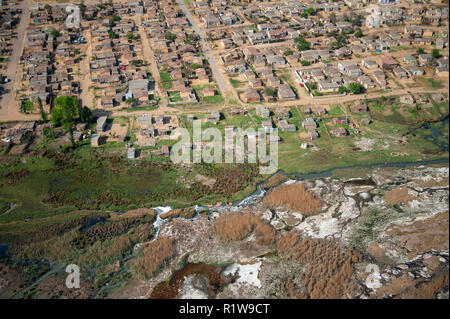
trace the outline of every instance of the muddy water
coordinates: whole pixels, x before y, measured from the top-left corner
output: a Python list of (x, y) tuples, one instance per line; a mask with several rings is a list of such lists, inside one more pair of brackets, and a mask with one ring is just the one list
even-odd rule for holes
[(150, 295), (150, 299), (174, 299), (178, 297), (180, 289), (183, 284), (185, 277), (192, 275), (206, 282), (202, 290), (210, 297), (214, 297), (218, 290), (222, 287), (232, 282), (235, 278), (232, 276), (226, 276), (222, 274), (226, 266), (210, 265), (203, 263), (191, 263), (186, 265), (181, 269), (174, 272), (169, 281), (160, 282), (153, 290), (152, 294)]

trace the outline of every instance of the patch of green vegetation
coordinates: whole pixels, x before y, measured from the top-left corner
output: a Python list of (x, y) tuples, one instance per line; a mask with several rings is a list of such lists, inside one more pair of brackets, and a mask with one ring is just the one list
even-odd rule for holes
[(161, 72), (160, 75), (161, 80), (162, 84), (162, 87), (167, 90), (168, 88), (169, 90), (172, 86), (172, 81), (170, 75), (170, 73), (166, 72)]
[(168, 93), (169, 101), (174, 102), (182, 102), (183, 100), (181, 96), (179, 91), (168, 91)]
[(8, 204), (5, 200), (1, 200), (0, 198), (0, 215), (2, 214), (10, 208), (9, 202)]
[(238, 80), (231, 78), (230, 77), (230, 81), (232, 85), (234, 88), (238, 88), (243, 86), (246, 84)]

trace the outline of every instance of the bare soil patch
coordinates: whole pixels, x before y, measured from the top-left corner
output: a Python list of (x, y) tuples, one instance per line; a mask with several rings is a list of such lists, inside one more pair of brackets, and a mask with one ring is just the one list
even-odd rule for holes
[(401, 186), (403, 187), (396, 188), (386, 192), (384, 196), (386, 201), (389, 205), (397, 205), (402, 203), (406, 203), (413, 200), (417, 200), (418, 198), (410, 193), (408, 188), (405, 186)]

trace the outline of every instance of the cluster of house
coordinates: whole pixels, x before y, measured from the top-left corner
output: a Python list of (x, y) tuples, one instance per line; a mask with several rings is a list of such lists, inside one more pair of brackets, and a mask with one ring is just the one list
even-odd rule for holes
[[(366, 9), (369, 15), (366, 20), (366, 26), (369, 28), (379, 28), (379, 27), (396, 25), (404, 22), (409, 23), (417, 23), (427, 25), (438, 25), (448, 17), (448, 7), (435, 8), (427, 6), (423, 3), (415, 3), (411, 1), (411, 5), (407, 10), (406, 8), (397, 6), (393, 7), (381, 6), (382, 7), (372, 6)], [(378, 2), (386, 2), (392, 0), (381, 0)], [(391, 3), (380, 3), (383, 4), (393, 4)], [(354, 0), (346, 0), (349, 1), (356, 1)]]
[(248, 103), (260, 102), (262, 98), (266, 101), (273, 101), (276, 99), (282, 101), (296, 100), (297, 96), (289, 84), (283, 82), (274, 72), (275, 69), (283, 68), (287, 66), (286, 61), (281, 51), (284, 48), (266, 48), (259, 50), (253, 47), (247, 47), (242, 50), (236, 49), (221, 55), (221, 61), (227, 73), (232, 74), (238, 74), (241, 79), (247, 82), (247, 88), (240, 95), (241, 100)]
[(21, 15), (22, 11), (14, 2), (8, 1), (2, 1), (0, 7), (0, 56), (7, 56), (11, 53), (13, 40), (16, 37), (15, 30), (20, 20)]
[(178, 121), (177, 116), (160, 114), (152, 116), (152, 114), (142, 114), (137, 117), (137, 123), (139, 130), (136, 135), (138, 145), (143, 146), (155, 146), (157, 140), (162, 140), (169, 139), (171, 134), (178, 126)]
[(13, 48), (13, 42), (17, 35), (15, 30), (21, 18), (22, 9), (18, 7), (16, 3), (12, 1), (2, 0), (0, 2), (0, 56), (4, 58), (0, 62), (0, 94), (2, 94), (3, 88), (2, 84), (3, 84), (5, 80), (2, 75), (2, 71), (6, 64), (7, 58), (11, 55)]
[(15, 144), (21, 144), (25, 136), (30, 135), (35, 135), (36, 123), (34, 120), (30, 122), (23, 122), (15, 124), (2, 126), (0, 128), (1, 143), (4, 144), (12, 143)]
[(138, 36), (137, 27), (133, 19), (119, 18), (121, 6), (116, 12), (116, 8), (112, 8), (112, 14), (107, 18), (92, 23), (90, 28), (92, 43), (92, 57), (89, 63), (90, 67), (91, 79), (96, 89), (100, 89), (101, 93), (101, 97), (98, 101), (98, 107), (107, 108), (122, 106), (130, 106), (148, 103), (154, 93), (154, 83), (149, 74), (145, 66), (147, 62), (143, 58), (141, 38)]
[[(206, 28), (210, 28), (223, 26), (225, 27), (233, 25), (241, 24), (244, 20), (238, 9), (231, 6), (229, 4), (226, 0), (197, 0), (192, 2), (193, 10), (195, 15), (199, 20), (201, 27)], [(235, 3), (232, 0), (231, 3)]]
[(349, 87), (350, 83), (358, 83), (366, 89), (370, 89), (378, 86), (384, 89), (388, 86), (386, 78), (389, 71), (398, 79), (406, 79), (415, 76), (421, 76), (425, 74), (423, 66), (430, 66), (432, 62), (436, 63), (435, 71), (437, 75), (444, 77), (448, 77), (448, 57), (444, 57), (434, 60), (431, 54), (418, 54), (417, 56), (409, 55), (402, 58), (402, 62), (397, 60), (388, 55), (384, 55), (377, 58), (366, 58), (359, 61), (340, 61), (336, 65), (328, 64), (322, 67), (310, 67), (297, 70), (295, 72), (298, 82), (307, 84), (306, 87), (316, 89), (322, 93), (334, 93), (338, 92), (341, 86)]
[[(317, 123), (315, 119), (311, 117), (307, 117), (302, 122), (302, 127), (308, 131), (309, 139), (314, 140), (319, 137), (319, 133), (316, 131), (317, 127)], [(334, 126), (330, 129), (330, 133), (336, 137), (344, 137), (349, 135), (347, 128), (343, 126)], [(336, 117), (331, 120), (331, 124), (338, 125), (347, 125), (351, 124), (351, 127), (354, 127), (354, 124), (349, 121), (347, 117)]]
[[(53, 137), (58, 145), (62, 145), (61, 142), (69, 144), (70, 142), (68, 133), (61, 127), (57, 128), (53, 123), (49, 122), (43, 123), (39, 123), (35, 121), (31, 121), (29, 122), (22, 122), (11, 124), (7, 124), (0, 126), (0, 144), (11, 146), (8, 152), (9, 155), (23, 155), (33, 147), (34, 143), (32, 142), (34, 137), (40, 138), (45, 135), (45, 129), (51, 129), (53, 133)], [(73, 129), (73, 137), (75, 142), (78, 142), (88, 136), (91, 132), (87, 128), (87, 123), (77, 123)]]
[[(311, 49), (301, 52), (301, 60), (313, 63), (335, 57), (343, 58), (352, 54), (359, 54), (371, 50), (382, 52), (392, 47), (411, 45), (429, 45), (434, 44), (439, 49), (445, 48), (448, 44), (448, 32), (445, 28), (439, 32), (434, 32), (428, 27), (423, 28), (417, 25), (438, 25), (446, 22), (448, 15), (448, 8), (438, 8), (412, 3), (408, 9), (397, 6), (385, 6), (386, 2), (380, 8), (365, 0), (325, 1), (286, 1), (273, 3), (254, 1), (247, 5), (237, 6), (233, 0), (229, 5), (230, 10), (240, 10), (247, 20), (251, 21), (255, 25), (250, 27), (246, 26), (234, 28), (210, 30), (208, 34), (211, 40), (217, 40), (220, 46), (226, 49), (247, 45), (255, 45), (286, 40), (291, 50), (295, 51), (295, 45), (292, 40), (300, 36), (308, 37)], [(350, 35), (348, 44), (342, 43), (340, 47), (336, 47), (336, 35), (343, 32), (355, 32), (361, 27), (376, 28), (394, 25), (405, 24), (403, 32), (390, 30), (376, 38), (366, 36), (358, 38)], [(304, 17), (308, 7), (315, 10), (317, 14)], [(294, 62), (298, 61), (299, 55), (297, 51), (290, 59)], [(362, 9), (366, 7), (366, 11), (360, 10), (355, 14), (352, 10)], [(351, 19), (358, 17), (359, 23), (355, 23)]]
[(20, 60), (23, 65), (23, 69), (21, 99), (30, 99), (34, 104), (40, 99), (45, 110), (49, 110), (52, 99), (60, 95), (79, 96), (80, 92), (79, 71), (79, 61), (81, 53), (81, 37), (79, 29), (70, 29), (64, 27), (58, 30), (57, 27), (45, 26), (39, 25), (28, 28), (26, 34), (26, 45)]
[(50, 23), (58, 22), (63, 21), (67, 18), (66, 4), (58, 4), (46, 5), (42, 3), (38, 2), (34, 5), (30, 7), (30, 24), (34, 25)]
[[(162, 88), (167, 91), (169, 99), (169, 103), (191, 103), (199, 101), (196, 92), (193, 88), (194, 85), (205, 87), (212, 83), (212, 75), (209, 66), (204, 61), (198, 41), (198, 36), (194, 31), (185, 17), (179, 7), (169, 2), (160, 1), (156, 2), (152, 2), (148, 8), (143, 21), (146, 29), (146, 33), (155, 56), (160, 73)], [(217, 93), (214, 89), (208, 88), (202, 90), (202, 97), (213, 96)]]
[(445, 100), (442, 94), (436, 93), (435, 94), (431, 94), (429, 98), (427, 95), (415, 95), (409, 94), (403, 95), (399, 97), (399, 102), (403, 104), (409, 105), (413, 105), (416, 103), (424, 104), (426, 106), (430, 106), (429, 102), (437, 102), (437, 103), (445, 101)]

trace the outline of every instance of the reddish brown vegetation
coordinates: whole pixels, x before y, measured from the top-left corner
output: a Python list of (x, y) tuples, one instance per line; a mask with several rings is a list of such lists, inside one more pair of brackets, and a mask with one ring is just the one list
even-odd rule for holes
[(435, 275), (430, 281), (426, 282), (422, 279), (413, 280), (412, 278), (406, 275), (396, 278), (389, 284), (377, 289), (376, 294), (377, 297), (381, 297), (394, 296), (395, 298), (416, 299), (433, 299), (436, 297), (436, 293), (445, 287), (448, 287), (449, 283), (449, 278), (447, 270), (444, 270)]
[(216, 221), (216, 229), (217, 233), (222, 240), (229, 241), (237, 241), (243, 239), (253, 231), (258, 244), (266, 245), (274, 242), (276, 233), (272, 227), (257, 216), (249, 213), (241, 214), (243, 213), (234, 213), (221, 216)]
[(357, 286), (352, 277), (353, 273), (353, 264), (360, 261), (362, 257), (359, 252), (350, 247), (346, 252), (335, 240), (304, 238), (296, 233), (290, 233), (282, 236), (277, 242), (278, 253), (280, 257), (295, 260), (306, 266), (304, 272), (298, 275), (305, 286), (297, 288), (291, 279), (286, 282), (286, 289), (294, 298), (339, 298), (352, 297), (357, 289)]
[(150, 243), (143, 246), (142, 249), (142, 255), (136, 261), (134, 265), (135, 270), (141, 277), (148, 278), (153, 276), (165, 265), (166, 265), (175, 254), (175, 242), (173, 238), (162, 237), (158, 237), (157, 239)]
[(273, 190), (266, 195), (264, 199), (264, 203), (268, 206), (272, 208), (286, 208), (295, 211), (300, 212), (308, 216), (312, 215), (318, 211), (321, 206), (321, 202), (314, 197), (300, 182), (295, 184), (283, 185)]

